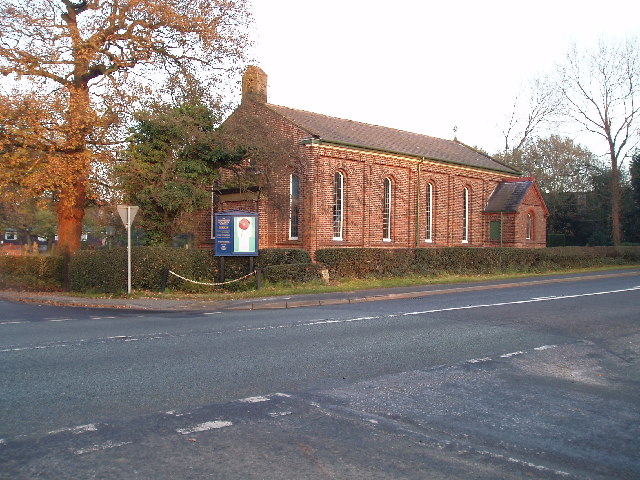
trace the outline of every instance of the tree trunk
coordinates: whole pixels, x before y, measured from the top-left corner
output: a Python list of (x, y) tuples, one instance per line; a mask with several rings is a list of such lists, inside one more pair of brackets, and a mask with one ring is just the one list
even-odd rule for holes
[(621, 245), (621, 225), (620, 220), (621, 200), (620, 177), (619, 168), (614, 146), (609, 134), (610, 139), (609, 141), (611, 164), (611, 191), (612, 199), (611, 203), (612, 231), (612, 237), (613, 245), (617, 247)]
[(612, 238), (614, 246), (620, 246), (621, 242), (621, 225), (620, 221), (621, 199), (621, 191), (620, 186), (619, 171), (616, 163), (612, 170), (611, 186), (612, 200), (612, 209), (611, 213), (612, 217)]
[(81, 238), (86, 197), (86, 189), (85, 182), (80, 180), (75, 182), (64, 192), (61, 195), (57, 210), (58, 220), (58, 248), (61, 255), (70, 254), (80, 249), (81, 243)]
[(59, 253), (67, 258), (74, 252), (80, 249), (81, 243), (82, 225), (87, 195), (87, 180), (89, 173), (91, 161), (91, 153), (87, 147), (87, 138), (95, 119), (95, 115), (91, 107), (88, 87), (84, 84), (69, 87), (69, 107), (65, 120), (65, 140), (64, 157), (65, 181), (61, 188), (57, 211), (58, 217), (58, 241)]

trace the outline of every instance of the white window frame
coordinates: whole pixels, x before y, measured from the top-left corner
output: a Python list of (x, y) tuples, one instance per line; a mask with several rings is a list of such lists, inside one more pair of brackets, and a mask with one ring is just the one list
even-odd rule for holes
[(18, 236), (17, 232), (13, 231), (5, 231), (5, 235), (4, 236), (6, 241), (16, 241), (18, 240)]
[(333, 187), (333, 205), (332, 214), (333, 216), (332, 221), (333, 235), (332, 239), (338, 241), (343, 240), (344, 210), (344, 174), (339, 171), (334, 174)]
[(533, 214), (530, 212), (527, 213), (526, 235), (526, 240), (531, 240), (533, 236)]
[[(289, 240), (299, 240), (299, 216), (300, 194), (300, 179), (298, 175), (293, 172), (290, 176), (290, 180), (289, 191), (290, 195), (289, 218)], [(296, 182), (296, 191), (294, 196), (294, 179)]]
[(469, 188), (465, 187), (463, 190), (463, 216), (462, 221), (463, 219), (462, 232), (462, 243), (469, 243), (469, 203), (470, 205), (469, 199), (470, 195)]
[(426, 223), (425, 242), (429, 243), (433, 243), (433, 190), (434, 188), (432, 183), (428, 181), (426, 188), (426, 206), (425, 211), (426, 219)]
[(384, 179), (383, 186), (384, 191), (383, 196), (383, 242), (391, 242), (392, 218), (392, 207), (393, 193), (392, 195), (393, 184), (392, 179), (388, 177)]

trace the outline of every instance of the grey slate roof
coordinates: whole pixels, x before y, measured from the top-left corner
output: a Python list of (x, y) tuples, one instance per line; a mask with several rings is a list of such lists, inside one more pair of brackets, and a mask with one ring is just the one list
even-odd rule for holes
[(457, 141), (446, 140), (410, 132), (348, 120), (271, 104), (267, 104), (268, 108), (282, 116), (317, 139), (330, 143), (340, 144), (388, 152), (408, 155), (507, 173), (513, 175), (519, 175), (518, 171)]
[(499, 183), (489, 198), (484, 210), (486, 213), (497, 212), (516, 212), (524, 197), (533, 183), (531, 180), (524, 180), (522, 181), (512, 181)]

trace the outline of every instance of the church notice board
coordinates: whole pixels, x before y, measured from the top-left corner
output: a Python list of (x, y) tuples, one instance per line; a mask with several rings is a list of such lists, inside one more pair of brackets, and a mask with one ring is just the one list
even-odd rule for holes
[(258, 256), (258, 214), (254, 212), (243, 211), (239, 210), (233, 210), (216, 213), (214, 215), (214, 234), (215, 256)]

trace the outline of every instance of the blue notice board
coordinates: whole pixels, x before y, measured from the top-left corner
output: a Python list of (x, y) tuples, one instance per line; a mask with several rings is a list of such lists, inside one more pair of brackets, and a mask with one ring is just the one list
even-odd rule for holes
[(215, 256), (258, 256), (258, 214), (254, 212), (243, 211), (239, 210), (233, 210), (216, 213), (214, 215)]

